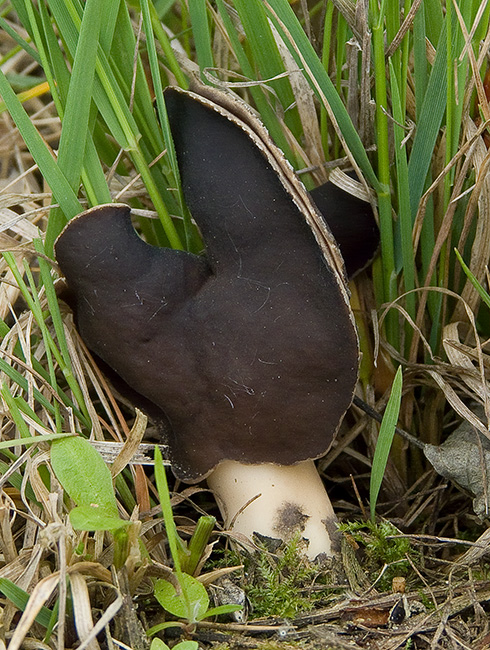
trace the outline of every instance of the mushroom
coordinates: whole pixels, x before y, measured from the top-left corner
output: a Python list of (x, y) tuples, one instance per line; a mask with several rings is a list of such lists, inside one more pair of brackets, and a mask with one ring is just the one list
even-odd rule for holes
[[(348, 277), (353, 278), (371, 262), (377, 251), (379, 244), (379, 232), (370, 203), (348, 193), (331, 182), (327, 182), (312, 190), (309, 194), (318, 209), (325, 219), (341, 251)], [(356, 179), (354, 173), (348, 173), (351, 178)]]
[(257, 534), (287, 540), (299, 532), (304, 541), (304, 553), (311, 559), (333, 556), (339, 548), (335, 514), (313, 461), (327, 452), (353, 396), (357, 380), (359, 355), (356, 329), (350, 307), (343, 261), (333, 237), (310, 197), (252, 112), (214, 90), (202, 89), (197, 93), (168, 87), (165, 96), (186, 202), (207, 246), (203, 256), (148, 245), (135, 233), (127, 205), (113, 204), (93, 207), (69, 222), (55, 244), (56, 257), (67, 284), (80, 335), (90, 349), (133, 391), (134, 402), (167, 423), (165, 438), (173, 471), (180, 480), (191, 484), (207, 478), (228, 528), (249, 538)]

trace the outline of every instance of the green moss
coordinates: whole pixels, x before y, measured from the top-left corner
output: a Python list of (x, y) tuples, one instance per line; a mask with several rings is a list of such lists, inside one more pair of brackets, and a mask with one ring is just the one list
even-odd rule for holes
[(248, 596), (253, 607), (254, 616), (276, 616), (288, 618), (294, 617), (298, 612), (312, 608), (311, 598), (305, 592), (305, 586), (313, 582), (316, 573), (305, 561), (298, 557), (297, 544), (293, 542), (286, 547), (283, 556), (272, 556), (265, 552), (257, 555), (256, 560), (254, 581), (248, 588)]
[(219, 643), (212, 646), (212, 650), (245, 650), (245, 648), (252, 650), (320, 650), (340, 650), (338, 645), (332, 646), (328, 644), (319, 644), (318, 640), (310, 641), (304, 639), (296, 641), (264, 640), (254, 639), (254, 645), (249, 644), (249, 643), (241, 645), (235, 641), (229, 644), (227, 643)]
[(245, 589), (250, 602), (254, 618), (273, 616), (284, 618), (292, 618), (302, 612), (311, 611), (320, 598), (325, 599), (328, 594), (328, 571), (308, 561), (300, 551), (298, 537), (273, 554), (263, 547), (262, 551), (251, 556), (245, 560)]
[(407, 576), (410, 571), (410, 564), (407, 558), (408, 554), (412, 556), (416, 553), (411, 546), (409, 538), (399, 537), (400, 532), (394, 525), (387, 521), (376, 523), (367, 520), (366, 522), (351, 522), (339, 525), (340, 530), (351, 536), (364, 549), (366, 556), (366, 570), (370, 573), (370, 577), (373, 582), (383, 570), (383, 574), (377, 583), (377, 587), (383, 590), (391, 590), (393, 578), (397, 576)]

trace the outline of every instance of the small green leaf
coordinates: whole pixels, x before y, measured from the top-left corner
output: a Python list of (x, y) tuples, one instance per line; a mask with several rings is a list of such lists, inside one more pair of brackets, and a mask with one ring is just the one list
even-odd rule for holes
[(157, 638), (154, 638), (150, 646), (150, 650), (170, 650), (168, 645), (166, 644), (161, 640)]
[(387, 463), (398, 418), (401, 400), (403, 378), (401, 366), (397, 371), (393, 382), (392, 389), (385, 411), (381, 425), (372, 465), (370, 485), (370, 505), (371, 517), (374, 522), (376, 504)]
[(190, 640), (186, 640), (188, 641), (183, 641), (174, 646), (173, 645), (173, 650), (198, 650), (199, 646), (197, 642)]
[(187, 574), (182, 574), (180, 583), (181, 587), (181, 594), (177, 593), (175, 587), (168, 581), (161, 579), (155, 583), (155, 597), (163, 608), (175, 616), (185, 619), (191, 623), (195, 623), (203, 618), (208, 610), (209, 604), (209, 598), (205, 588), (198, 580)]
[(209, 609), (202, 618), (207, 618), (235, 612), (240, 610), (244, 607), (242, 605), (234, 604), (225, 604)]
[(74, 508), (70, 513), (70, 521), (74, 529), (79, 530), (91, 531), (102, 530), (113, 532), (121, 528), (129, 526), (130, 522), (122, 519), (118, 517), (114, 517), (112, 511), (108, 511), (95, 504), (91, 506), (84, 505)]
[(110, 471), (100, 455), (88, 441), (81, 437), (67, 437), (53, 442), (51, 448), (51, 461), (53, 469), (58, 479), (66, 491), (77, 505), (91, 507), (96, 506), (109, 516), (115, 518), (119, 517), (117, 505)]
[[(186, 640), (188, 641), (183, 641), (173, 646), (172, 650), (199, 650), (199, 644), (195, 641)], [(179, 627), (180, 625), (175, 622), (168, 622), (153, 627), (146, 631), (147, 636), (151, 636), (156, 633), (172, 627)], [(159, 639), (154, 638), (150, 646), (150, 650), (170, 650), (169, 646)]]

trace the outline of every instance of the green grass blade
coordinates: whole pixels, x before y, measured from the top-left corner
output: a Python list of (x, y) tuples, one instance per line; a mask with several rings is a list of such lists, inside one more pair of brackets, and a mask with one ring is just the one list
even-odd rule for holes
[(100, 27), (99, 40), (100, 45), (106, 56), (109, 56), (111, 49), (118, 21), (118, 17), (121, 6), (126, 3), (121, 3), (120, 0), (111, 0), (108, 2), (104, 0), (105, 4), (99, 3), (100, 8), (100, 12), (103, 18), (102, 23)]
[[(489, 23), (490, 19), (490, 3), (488, 3), (484, 11), (479, 24), (475, 32), (474, 37), (474, 42), (478, 43), (484, 39), (488, 30)], [(478, 8), (480, 2), (474, 2), (474, 11)]]
[(377, 501), (394, 435), (399, 413), (402, 394), (403, 377), (401, 367), (399, 367), (396, 373), (393, 383), (390, 397), (387, 404), (381, 425), (379, 433), (372, 465), (370, 484), (370, 510), (371, 518), (374, 522)]
[[(101, 165), (99, 156), (94, 142), (92, 137), (88, 132), (87, 137), (84, 162), (81, 172), (82, 183), (86, 193), (89, 206), (92, 206), (104, 203), (109, 203), (113, 200)], [(48, 249), (51, 243), (46, 235), (46, 248)]]
[[(377, 2), (370, 0), (370, 11), (373, 22), (372, 26), (373, 42), (376, 109), (376, 125), (378, 172), (379, 185), (378, 192), (378, 203), (383, 276), (383, 302), (390, 302), (394, 300), (397, 292), (394, 253), (394, 243), (390, 183), (390, 169), (388, 123), (387, 113), (388, 109), (386, 74), (386, 67), (384, 51), (384, 16), (381, 9), (377, 13)], [(387, 338), (393, 345), (398, 340), (395, 314), (390, 314), (387, 320)]]
[(432, 44), (435, 46), (439, 41), (444, 24), (444, 17), (441, 0), (424, 0), (423, 5), (421, 8), (424, 13), (425, 11), (425, 22), (427, 26), (427, 35)]
[[(9, 390), (7, 385), (3, 382), (0, 392), (5, 403), (7, 405), (8, 411), (14, 423), (18, 433), (21, 438), (30, 438), (30, 431), (14, 399)], [(14, 442), (18, 444), (18, 440)]]
[[(0, 357), (0, 371), (7, 375), (11, 381), (18, 385), (24, 393), (29, 394), (31, 390), (30, 386), (25, 376), (15, 369), (4, 359)], [(68, 396), (55, 385), (54, 389), (57, 390), (57, 394), (64, 406), (71, 409), (75, 415), (85, 427), (90, 428), (90, 422), (84, 418), (82, 413)], [(33, 398), (37, 402), (44, 408), (46, 408), (51, 415), (55, 415), (55, 408), (51, 402), (35, 387), (32, 391)], [(50, 382), (49, 373), (34, 356), (31, 360), (34, 371), (38, 373), (47, 384)], [(25, 362), (20, 346), (16, 344), (15, 353), (20, 361)]]
[[(407, 158), (405, 145), (402, 144), (406, 134), (402, 126), (405, 120), (404, 110), (402, 104), (402, 100), (396, 77), (393, 70), (393, 65), (390, 60), (390, 84), (393, 114), (393, 128), (397, 185), (398, 223), (401, 246), (401, 253), (400, 258), (397, 262), (397, 270), (400, 271), (403, 267), (403, 279), (405, 291), (410, 291), (415, 288), (415, 263), (412, 240), (412, 222), (411, 218)], [(415, 307), (416, 301), (414, 293), (409, 293), (406, 297), (406, 305), (407, 311), (411, 317), (415, 319)]]
[[(71, 435), (72, 434), (60, 433), (55, 434), (50, 434), (30, 436), (31, 435), (21, 435), (21, 439), (4, 440), (0, 442), (0, 448), (3, 452), (10, 447), (34, 445), (41, 443), (56, 441)], [(4, 386), (0, 391), (3, 397), (8, 396), (12, 399), (8, 389)], [(13, 418), (13, 419), (17, 426), (17, 419)], [(10, 406), (11, 403), (6, 400), (6, 403)]]
[(315, 51), (287, 0), (268, 0), (269, 14), (285, 43), (298, 62), (315, 93), (322, 102), (323, 96), (327, 102), (329, 111), (339, 126), (340, 134), (345, 141), (347, 147), (367, 179), (377, 191), (380, 186), (363, 145), (346, 109), (321, 61)]
[[(30, 390), (29, 384), (27, 378), (11, 366), (2, 358), (0, 358), (0, 371), (6, 374), (10, 380), (18, 385), (24, 393), (28, 394)], [(52, 415), (54, 415), (54, 407), (50, 402), (38, 389), (34, 388), (32, 391), (33, 396), (36, 401)]]
[(141, 6), (143, 17), (144, 28), (146, 35), (148, 56), (156, 100), (157, 108), (168, 158), (173, 176), (174, 186), (177, 190), (181, 211), (184, 216), (184, 224), (186, 235), (186, 246), (188, 250), (191, 246), (191, 228), (190, 217), (185, 205), (181, 184), (179, 167), (171, 133), (167, 112), (163, 96), (163, 90), (153, 32), (150, 8), (148, 0), (141, 0)]
[[(140, 130), (130, 109), (126, 97), (102, 48), (98, 47), (96, 62), (96, 75), (94, 81), (94, 100), (107, 126), (120, 147), (128, 151), (137, 170), (140, 174), (162, 223), (170, 245), (174, 248), (183, 248), (180, 238), (157, 187), (153, 176), (139, 143), (140, 139)], [(81, 20), (74, 2), (70, 0), (51, 0), (53, 13), (59, 26), (64, 28), (66, 43), (71, 55), (75, 56)]]
[(415, 16), (413, 30), (414, 34), (413, 39), (413, 57), (414, 63), (413, 74), (415, 95), (416, 111), (416, 122), (419, 123), (420, 119), (420, 114), (427, 88), (428, 78), (428, 65), (426, 51), (426, 37), (425, 16), (424, 11), (418, 11)]
[[(96, 57), (102, 16), (105, 11), (99, 0), (87, 0), (84, 10), (76, 52), (64, 111), (58, 157), (58, 164), (64, 171), (65, 175), (73, 190), (77, 193), (82, 173), (87, 141), (90, 136), (89, 128)], [(48, 254), (52, 254), (52, 249), (55, 240), (64, 225), (62, 215), (57, 214), (49, 220), (46, 236), (46, 246)]]
[(27, 3), (26, 7), (31, 21), (33, 36), (38, 49), (42, 67), (45, 75), (50, 87), (51, 94), (59, 116), (62, 120), (64, 112), (64, 105), (66, 101), (66, 92), (63, 94), (64, 87), (68, 88), (70, 75), (67, 66), (60, 49), (59, 40), (55, 32), (49, 15), (46, 7), (43, 2), (39, 6), (39, 21), (37, 20), (34, 7), (31, 3)]
[[(28, 287), (17, 267), (14, 256), (9, 252), (4, 252), (3, 255), (27, 304), (33, 315), (40, 329), (44, 342), (49, 375), (49, 381), (51, 386), (65, 403), (67, 398), (58, 386), (53, 360), (54, 357), (80, 407), (75, 407), (68, 401), (69, 406), (73, 408), (77, 416), (84, 425), (90, 427), (90, 418), (86, 410), (82, 393), (69, 365), (57, 347), (46, 325), (42, 308), (39, 299), (38, 293), (31, 270), (27, 264), (24, 265), (24, 270), (29, 283)], [(58, 402), (53, 405), (49, 405), (50, 412), (54, 414), (57, 422), (57, 427), (61, 426)], [(52, 301), (58, 308), (56, 299), (52, 297)]]
[[(261, 88), (254, 86), (250, 86), (249, 91), (253, 98), (260, 114), (261, 118), (274, 141), (279, 147), (291, 164), (295, 167), (299, 164), (303, 166), (303, 162), (298, 161), (288, 142), (278, 118), (277, 114), (273, 109)], [(235, 55), (240, 66), (243, 75), (252, 80), (256, 78), (256, 73), (249, 60), (241, 43), (235, 27), (229, 15), (223, 0), (217, 0), (217, 6)]]
[(196, 50), (197, 61), (201, 70), (214, 66), (214, 58), (212, 48), (212, 44), (206, 5), (206, 0), (189, 0), (188, 4), (193, 36)]
[(45, 254), (43, 245), (41, 240), (37, 239), (33, 241), (35, 249), (39, 256), (38, 261), (41, 277), (46, 295), (50, 315), (52, 320), (61, 354), (67, 370), (72, 371), (70, 356), (64, 330), (63, 322), (59, 308), (59, 304), (51, 273), (51, 268), (47, 261), (41, 256)]
[[(264, 3), (259, 0), (236, 0), (234, 5), (239, 14), (246, 35), (252, 58), (257, 66), (259, 78), (270, 79), (285, 71), (285, 67), (278, 50), (264, 7)], [(284, 118), (287, 125), (298, 139), (302, 131), (302, 127), (297, 110), (285, 110), (294, 105), (295, 99), (288, 78), (283, 78), (268, 82), (269, 86), (274, 89), (285, 113)]]
[(163, 21), (164, 17), (174, 4), (174, 0), (153, 0), (153, 4), (155, 8), (155, 14), (158, 18), (158, 19)]
[(181, 568), (179, 551), (180, 541), (173, 516), (168, 485), (165, 468), (163, 464), (161, 452), (158, 446), (155, 444), (154, 461), (155, 480), (163, 515), (165, 527), (172, 558), (173, 559), (175, 572), (180, 584), (183, 573)]
[(446, 29), (444, 24), (438, 44), (434, 65), (429, 78), (418, 121), (408, 167), (410, 191), (410, 202), (412, 218), (415, 217), (424, 188), (427, 176), (432, 160), (435, 145), (446, 107), (446, 81), (447, 77), (446, 58)]
[[(0, 578), (0, 590), (19, 610), (24, 611), (30, 598), (29, 594), (27, 593), (7, 578)], [(37, 615), (35, 620), (45, 628), (49, 626), (51, 621), (52, 611), (46, 607), (42, 606), (38, 615)]]
[(464, 261), (461, 255), (457, 249), (454, 249), (457, 258), (464, 272), (479, 295), (482, 300), (489, 309), (490, 307), (490, 296), (471, 271)]
[[(137, 46), (133, 25), (126, 4), (122, 2), (116, 30), (109, 60), (116, 79), (123, 92), (126, 102), (129, 103), (131, 96), (131, 87), (134, 82), (133, 109), (133, 115), (142, 139), (142, 144), (147, 146), (150, 159), (155, 157), (161, 153), (165, 146), (161, 132), (161, 128), (156, 117), (152, 95), (144, 69), (139, 56), (136, 59), (136, 74), (135, 78), (135, 50)], [(158, 98), (158, 91), (154, 86), (154, 95)], [(140, 7), (144, 12), (148, 2)], [(151, 30), (144, 29), (147, 34), (151, 34)], [(147, 44), (148, 49), (153, 43), (153, 37), (151, 44)], [(161, 69), (159, 69), (159, 79), (161, 76)]]
[[(39, 7), (43, 31), (42, 38), (40, 34), (36, 39), (43, 61), (43, 68), (50, 84), (51, 91), (59, 116), (63, 121), (66, 101), (70, 85), (70, 74), (59, 45), (59, 40), (54, 31), (52, 23), (44, 3), (40, 3)], [(111, 196), (92, 136), (93, 125), (90, 125), (90, 131), (87, 135), (84, 164), (81, 174), (89, 205), (111, 202)], [(54, 240), (66, 220), (53, 209), (48, 225), (48, 232), (45, 239), (46, 249), (50, 250)], [(98, 146), (101, 154), (103, 154), (105, 142), (98, 142)], [(44, 38), (47, 55), (44, 54), (44, 42)]]
[[(341, 14), (337, 16), (336, 42), (335, 55), (335, 88), (340, 97), (342, 97), (344, 101), (342, 85), (343, 77), (343, 67), (345, 62), (346, 54), (345, 42), (348, 40), (348, 26), (346, 21)], [(335, 152), (335, 157), (340, 156), (339, 142), (336, 141), (334, 150)]]
[(24, 108), (12, 89), (3, 72), (0, 69), (0, 95), (7, 106), (8, 110), (31, 154), (51, 189), (54, 197), (67, 218), (71, 218), (81, 211), (81, 207), (76, 195), (39, 133), (32, 123)]
[[(49, 376), (49, 383), (59, 394), (60, 390), (56, 374), (55, 363), (52, 356), (57, 357), (54, 343), (46, 325), (37, 289), (31, 269), (24, 259), (24, 273), (27, 279), (29, 286), (28, 290), (19, 272), (11, 267), (11, 271), (14, 276), (25, 299), (40, 329), (45, 348), (45, 353)], [(57, 432), (62, 430), (62, 420), (58, 403), (54, 401), (55, 417), (55, 424)], [(6, 261), (9, 261), (8, 254), (4, 254)]]
[[(322, 48), (322, 56), (321, 58), (322, 66), (328, 73), (330, 64), (330, 52), (333, 39), (334, 21), (334, 7), (333, 3), (328, 3), (326, 9), (324, 24), (324, 28)], [(328, 115), (324, 106), (321, 106), (320, 120), (322, 141), (324, 153), (326, 160), (329, 160), (330, 156), (330, 152), (328, 128)]]
[(32, 36), (30, 22), (26, 11), (25, 4), (25, 0), (11, 0), (10, 4), (11, 4), (15, 11), (19, 19), (20, 24), (24, 27), (28, 33)]
[(161, 46), (168, 66), (170, 70), (175, 77), (177, 84), (184, 89), (188, 87), (187, 79), (178, 63), (168, 37), (157, 15), (155, 8), (151, 5), (150, 7), (153, 30), (156, 37)]
[(31, 407), (27, 403), (23, 397), (17, 395), (14, 399), (19, 410), (22, 413), (32, 420), (36, 424), (43, 429), (47, 428), (45, 424), (41, 419)]
[(58, 161), (73, 189), (77, 189), (79, 185), (88, 131), (93, 83), (95, 75), (95, 67), (101, 21), (105, 8), (105, 3), (100, 0), (87, 0), (84, 11), (68, 91), (59, 146)]
[[(135, 125), (124, 98), (110, 68), (109, 63), (101, 47), (96, 64), (97, 75), (94, 79), (94, 99), (101, 114), (114, 138), (123, 149), (130, 149), (136, 146), (138, 135)], [(75, 58), (80, 27), (82, 21), (72, 0), (51, 0), (50, 5), (51, 11), (65, 43), (71, 58)]]
[(24, 39), (20, 36), (4, 18), (0, 16), (0, 29), (1, 29), (10, 35), (13, 40), (31, 57), (41, 66), (41, 61), (38, 52)]
[(2, 339), (10, 332), (10, 328), (4, 320), (0, 318), (0, 339)]

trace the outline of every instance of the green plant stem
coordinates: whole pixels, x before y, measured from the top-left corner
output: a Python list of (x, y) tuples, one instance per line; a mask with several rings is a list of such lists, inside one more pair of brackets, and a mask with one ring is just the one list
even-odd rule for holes
[(174, 570), (178, 581), (181, 586), (182, 595), (186, 603), (187, 611), (190, 611), (190, 604), (188, 595), (184, 585), (184, 575), (181, 564), (180, 557), (180, 547), (182, 543), (178, 535), (173, 516), (169, 490), (165, 469), (159, 447), (155, 445), (155, 478), (159, 497), (170, 550), (174, 565)]
[(211, 534), (216, 523), (216, 519), (212, 516), (201, 516), (198, 521), (194, 532), (188, 544), (188, 552), (183, 569), (188, 574), (193, 575), (202, 559)]
[[(345, 56), (345, 43), (347, 40), (347, 24), (344, 18), (340, 12), (338, 12), (337, 17), (336, 44), (336, 58), (335, 81), (335, 87), (339, 97), (342, 97), (342, 73)], [(340, 158), (342, 146), (339, 140), (336, 136), (334, 143), (334, 150), (333, 154), (335, 159)]]
[[(386, 79), (386, 67), (384, 51), (383, 14), (384, 1), (378, 15), (376, 2), (371, 0), (371, 10), (374, 23), (372, 29), (374, 57), (375, 80), (376, 116), (378, 170), (379, 187), (378, 192), (378, 202), (382, 258), (384, 301), (392, 302), (396, 297), (396, 280), (390, 185), (390, 169), (388, 123), (387, 113), (388, 107)], [(387, 321), (387, 339), (396, 346), (398, 342), (397, 321), (391, 314)]]
[(191, 226), (189, 213), (186, 207), (181, 184), (180, 176), (175, 149), (173, 143), (165, 103), (163, 99), (163, 91), (158, 61), (153, 35), (150, 7), (147, 0), (141, 0), (141, 5), (143, 16), (144, 27), (147, 40), (147, 50), (155, 93), (157, 107), (164, 138), (167, 154), (173, 174), (174, 185), (177, 189), (178, 196), (181, 212), (184, 217), (184, 225), (186, 237), (186, 247), (188, 250), (191, 246)]
[(152, 4), (149, 5), (151, 16), (152, 29), (161, 47), (166, 58), (167, 64), (175, 77), (178, 85), (183, 88), (188, 88), (188, 83), (186, 77), (183, 72), (176, 59), (165, 30), (164, 30), (160, 21)]
[(214, 61), (211, 36), (209, 26), (207, 11), (206, 2), (202, 0), (188, 0), (188, 9), (194, 37), (196, 54), (197, 61), (201, 70), (214, 66)]
[[(406, 149), (403, 143), (405, 134), (401, 125), (404, 123), (404, 110), (402, 98), (393, 68), (393, 64), (390, 59), (390, 82), (394, 122), (393, 128), (395, 151), (395, 159), (397, 175), (397, 183), (398, 213), (401, 244), (401, 253), (403, 268), (403, 279), (405, 292), (409, 292), (415, 288), (415, 264), (412, 240), (412, 223), (410, 209), (410, 203), (408, 179), (408, 169)], [(408, 293), (406, 297), (406, 309), (411, 318), (415, 320), (416, 312), (416, 298), (415, 293)], [(406, 332), (408, 339), (406, 347), (408, 349), (411, 336), (411, 328), (407, 327)]]
[[(327, 74), (329, 70), (330, 52), (332, 37), (334, 4), (331, 2), (327, 4), (324, 25), (324, 29), (322, 49), (322, 64)], [(324, 106), (321, 106), (320, 123), (323, 150), (326, 162), (330, 159), (330, 152), (328, 128), (328, 114)]]

